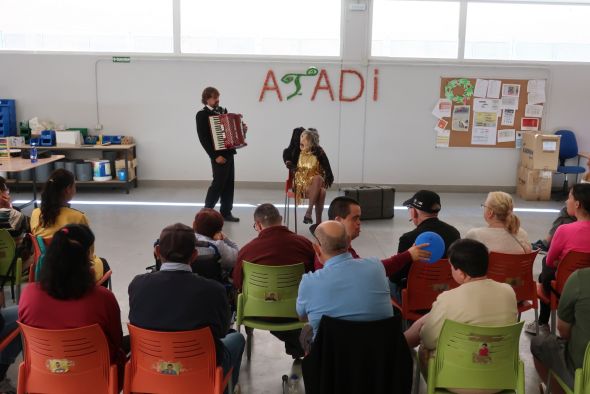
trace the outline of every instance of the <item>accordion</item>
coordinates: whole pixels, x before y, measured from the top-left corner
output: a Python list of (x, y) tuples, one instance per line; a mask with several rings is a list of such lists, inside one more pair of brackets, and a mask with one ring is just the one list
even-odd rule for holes
[(212, 135), (213, 143), (215, 151), (241, 148), (247, 145), (245, 141), (245, 134), (242, 123), (242, 114), (227, 113), (227, 114), (214, 115), (209, 117), (210, 126)]

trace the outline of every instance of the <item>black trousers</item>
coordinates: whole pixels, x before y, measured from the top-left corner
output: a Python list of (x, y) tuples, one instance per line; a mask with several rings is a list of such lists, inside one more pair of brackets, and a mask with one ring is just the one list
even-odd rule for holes
[[(545, 294), (550, 295), (552, 291), (554, 291), (551, 287), (551, 281), (555, 279), (556, 269), (546, 266), (546, 257), (544, 257), (542, 261), (542, 271), (539, 276), (539, 282), (542, 284)], [(550, 317), (551, 312), (549, 303), (548, 305), (539, 300), (540, 306), (540, 311), (538, 319), (538, 324), (548, 324)]]
[(235, 168), (234, 167), (234, 155), (229, 155), (224, 164), (217, 164), (214, 159), (211, 160), (213, 179), (206, 196), (205, 203), (205, 208), (214, 208), (217, 202), (221, 199), (220, 213), (224, 216), (230, 215), (233, 208)]
[(294, 358), (303, 358), (305, 354), (300, 342), (301, 328), (296, 330), (286, 331), (270, 331), (271, 334), (277, 338), (285, 343), (285, 349), (286, 353)]

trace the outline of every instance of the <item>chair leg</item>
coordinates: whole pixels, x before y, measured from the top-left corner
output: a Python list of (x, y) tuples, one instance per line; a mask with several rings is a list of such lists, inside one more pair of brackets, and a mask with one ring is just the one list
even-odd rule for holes
[(295, 229), (295, 233), (298, 233), (297, 226), (297, 201), (298, 200), (294, 199), (294, 213)]
[(247, 360), (250, 361), (251, 359), (252, 348), (253, 334), (252, 329), (251, 328), (249, 332), (247, 327), (246, 329), (247, 334), (246, 341), (246, 350)]
[(415, 394), (419, 394), (420, 381), (421, 377), (420, 366), (418, 353), (416, 351), (415, 353), (415, 364), (414, 379), (412, 389), (412, 393)]
[(538, 309), (534, 309), (535, 319), (536, 323), (537, 321), (536, 328), (536, 335), (539, 336), (540, 332), (540, 330), (538, 322)]
[(551, 333), (554, 334), (556, 333), (556, 311), (551, 311)]
[(289, 226), (289, 214), (290, 214), (289, 210), (290, 200), (287, 193), (285, 195), (285, 199), (284, 218), (284, 223), (285, 223), (288, 228)]

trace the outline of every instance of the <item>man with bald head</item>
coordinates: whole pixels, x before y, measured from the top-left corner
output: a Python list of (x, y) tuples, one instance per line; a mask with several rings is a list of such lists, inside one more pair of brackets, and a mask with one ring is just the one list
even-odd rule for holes
[(346, 320), (361, 321), (369, 321), (385, 319), (393, 316), (388, 282), (383, 264), (377, 258), (354, 258), (348, 250), (349, 240), (344, 225), (336, 221), (325, 221), (316, 228), (315, 233), (318, 242), (313, 245), (315, 251), (324, 269), (304, 275), (300, 284), (297, 302), (297, 313), (302, 321), (309, 321), (315, 338), (322, 315)]

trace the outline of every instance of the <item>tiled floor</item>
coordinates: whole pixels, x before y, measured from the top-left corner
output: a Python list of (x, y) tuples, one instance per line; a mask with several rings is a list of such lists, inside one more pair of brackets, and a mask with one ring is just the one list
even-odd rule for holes
[[(164, 226), (177, 222), (182, 222), (190, 225), (199, 207), (189, 205), (203, 203), (206, 190), (202, 188), (151, 186), (143, 186), (126, 195), (118, 191), (80, 191), (74, 200), (88, 204), (73, 204), (73, 207), (86, 212), (97, 238), (96, 252), (108, 260), (113, 270), (113, 290), (120, 304), (123, 323), (127, 322), (128, 310), (127, 285), (135, 275), (144, 272), (145, 267), (153, 263), (152, 244)], [(292, 366), (292, 359), (284, 354), (282, 343), (266, 332), (256, 331), (251, 363), (243, 360), (240, 381), (243, 394), (281, 393), (281, 375), (290, 373)], [(414, 227), (408, 221), (405, 209), (398, 208), (394, 220), (370, 221), (363, 222), (361, 236), (353, 242), (355, 249), (363, 256), (386, 257), (396, 252), (398, 236)], [(225, 224), (224, 232), (241, 246), (257, 235), (252, 228), (252, 215), (255, 204), (266, 202), (282, 204), (284, 196), (279, 188), (275, 190), (236, 189), (236, 207), (233, 212), (242, 222)], [(484, 226), (480, 204), (485, 200), (485, 194), (457, 194), (447, 193), (441, 195), (443, 208), (441, 218), (457, 227), (463, 235), (470, 227)], [(534, 241), (544, 236), (557, 213), (551, 212), (518, 212), (523, 226), (529, 234), (530, 240)], [(529, 352), (529, 338), (523, 333), (521, 344), (521, 357), (525, 360), (527, 392), (533, 393), (537, 391), (538, 381)], [(526, 202), (516, 199), (517, 208), (528, 208), (559, 209), (563, 204), (556, 202)], [(409, 197), (410, 193), (400, 193), (395, 197), (397, 205)], [(306, 226), (299, 222), (299, 232), (311, 238)], [(12, 367), (8, 376), (16, 382), (16, 368)], [(13, 199), (26, 198), (28, 194), (13, 193)], [(335, 190), (328, 193), (327, 204), (336, 194)], [(121, 202), (130, 205), (107, 205), (109, 201)], [(540, 272), (540, 260), (535, 263), (535, 273)], [(532, 313), (526, 313), (522, 319), (532, 320)], [(425, 392), (425, 385), (422, 381), (421, 392)], [(176, 205), (154, 204), (168, 202)], [(300, 220), (304, 214), (302, 209), (299, 215)]]

